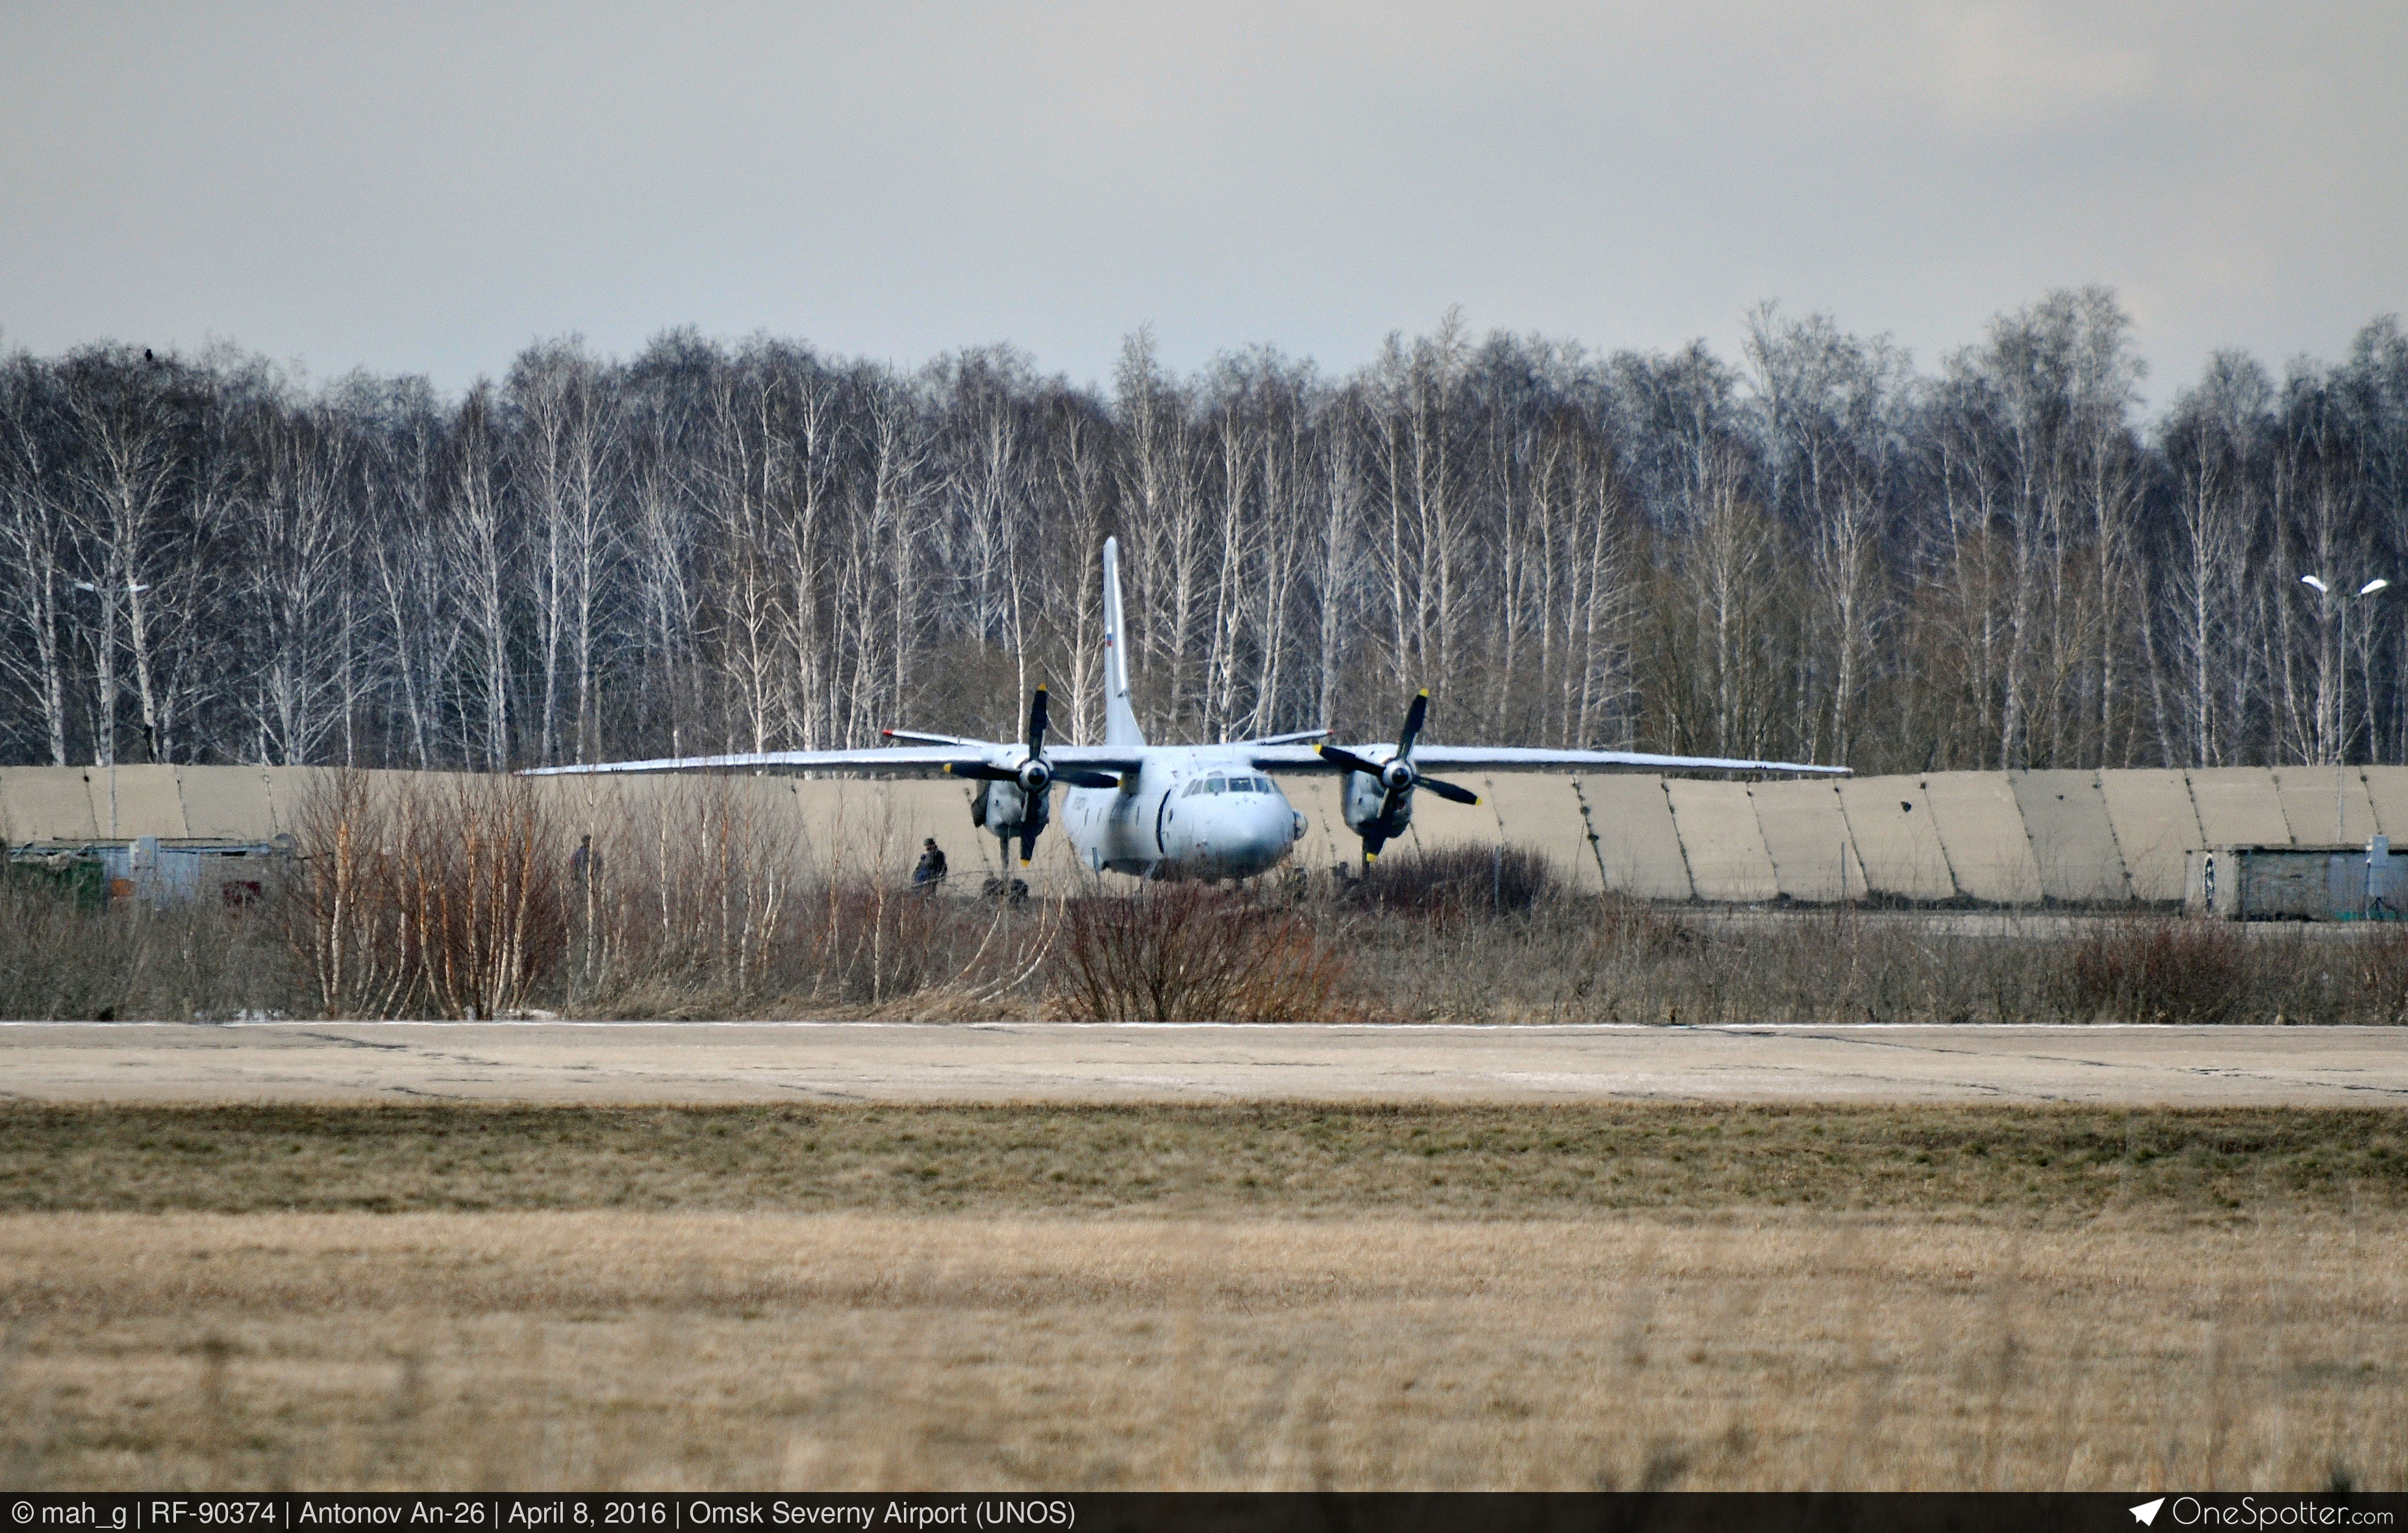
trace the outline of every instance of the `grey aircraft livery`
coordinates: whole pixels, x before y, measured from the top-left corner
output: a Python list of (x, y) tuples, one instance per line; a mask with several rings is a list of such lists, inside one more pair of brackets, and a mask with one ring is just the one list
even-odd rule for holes
[(1845, 775), (1845, 767), (1753, 760), (1674, 756), (1632, 752), (1421, 743), (1428, 693), (1414, 697), (1396, 741), (1346, 747), (1326, 743), (1327, 728), (1219, 744), (1149, 745), (1130, 702), (1115, 539), (1106, 539), (1102, 560), (1106, 727), (1100, 745), (1048, 744), (1048, 695), (1041, 686), (1032, 695), (1025, 745), (892, 729), (883, 732), (898, 745), (857, 750), (767, 752), (536, 768), (529, 775), (769, 768), (884, 776), (953, 776), (982, 783), (969, 807), (973, 823), (1007, 844), (1016, 839), (1024, 866), (1051, 820), (1051, 789), (1065, 786), (1064, 824), (1076, 855), (1089, 868), (1146, 878), (1243, 879), (1266, 872), (1286, 858), (1308, 826), (1274, 781), (1274, 775), (1342, 773), (1341, 810), (1368, 862), (1408, 827), (1417, 789), (1463, 805), (1479, 802), (1475, 793), (1426, 772), (1565, 771), (1699, 771)]

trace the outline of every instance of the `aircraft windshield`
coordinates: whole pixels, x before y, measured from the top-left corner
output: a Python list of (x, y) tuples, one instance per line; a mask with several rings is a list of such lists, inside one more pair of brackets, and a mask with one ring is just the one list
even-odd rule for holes
[(1201, 794), (1242, 794), (1249, 793), (1270, 794), (1276, 791), (1268, 778), (1258, 776), (1236, 776), (1226, 777), (1216, 775), (1193, 781), (1182, 793), (1182, 796), (1192, 796)]

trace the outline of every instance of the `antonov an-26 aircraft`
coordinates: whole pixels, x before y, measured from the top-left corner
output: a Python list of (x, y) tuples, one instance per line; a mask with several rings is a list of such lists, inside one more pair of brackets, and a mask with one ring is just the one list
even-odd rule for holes
[(1025, 866), (1051, 818), (1051, 789), (1066, 786), (1065, 824), (1076, 854), (1089, 868), (1151, 878), (1243, 879), (1266, 872), (1286, 858), (1308, 826), (1268, 774), (1345, 774), (1341, 810), (1369, 861), (1410, 824), (1413, 793), (1425, 789), (1455, 803), (1476, 804), (1475, 793), (1425, 772), (1717, 770), (1844, 776), (1848, 768), (1801, 764), (1609, 752), (1421, 744), (1427, 692), (1413, 698), (1397, 741), (1347, 748), (1324, 742), (1327, 729), (1218, 744), (1156, 745), (1147, 743), (1130, 702), (1115, 538), (1102, 551), (1107, 724), (1103, 744), (1047, 746), (1047, 693), (1041, 686), (1032, 695), (1025, 745), (898, 730), (884, 731), (898, 746), (857, 750), (770, 752), (538, 768), (529, 775), (759, 768), (908, 776), (951, 775), (984, 784), (970, 805), (973, 824), (1017, 848)]

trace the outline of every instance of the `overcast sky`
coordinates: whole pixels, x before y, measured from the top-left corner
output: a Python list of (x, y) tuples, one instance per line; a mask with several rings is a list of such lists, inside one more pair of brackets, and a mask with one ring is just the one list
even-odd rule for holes
[(762, 331), (909, 365), (965, 346), (1008, 340), (1076, 380), (1107, 380), (1123, 336), (1149, 322), (1174, 367), (1261, 342), (1344, 372), (1460, 303), (1473, 329), (1543, 333), (1600, 350), (1672, 348), (1700, 336), (1731, 359), (1744, 312), (1763, 298), (1899, 340), (1924, 367), (2054, 286), (2107, 283), (2132, 313), (2159, 405), (2220, 345), (2336, 359), (2369, 318), (2408, 308), (2408, 4), (1811, 4), (962, 5), (241, 4), (158, 6), (0, 0), (0, 346), (50, 353), (101, 337), (185, 350), (225, 339), (315, 374), (422, 372), (452, 392), (536, 338), (575, 332), (612, 354), (681, 323), (729, 339)]

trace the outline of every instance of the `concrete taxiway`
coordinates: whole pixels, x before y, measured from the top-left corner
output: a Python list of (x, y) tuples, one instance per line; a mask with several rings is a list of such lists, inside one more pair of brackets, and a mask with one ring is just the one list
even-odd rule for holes
[(2015, 1101), (2156, 1106), (2408, 1106), (2408, 1028), (1952, 1026), (1513, 1027), (819, 1024), (0, 1024), (0, 1100), (70, 1102), (462, 1100), (560, 1103), (1210, 1101), (1265, 1099), (1518, 1101), (1627, 1099), (1876, 1102)]

